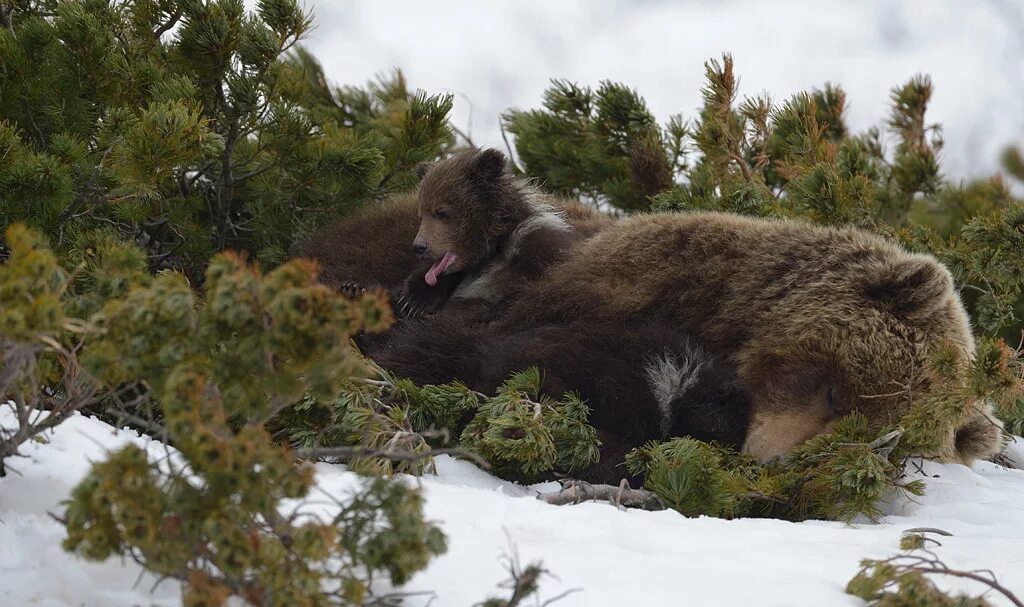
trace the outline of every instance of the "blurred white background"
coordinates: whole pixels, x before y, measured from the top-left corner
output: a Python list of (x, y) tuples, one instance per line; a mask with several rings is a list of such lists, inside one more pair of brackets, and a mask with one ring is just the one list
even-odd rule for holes
[(412, 87), (457, 94), (454, 121), (480, 145), (502, 145), (497, 117), (508, 107), (536, 108), (550, 78), (565, 78), (596, 86), (601, 79), (619, 80), (638, 90), (661, 121), (676, 112), (692, 119), (698, 107), (705, 59), (733, 52), (742, 95), (767, 91), (778, 102), (797, 91), (835, 81), (848, 92), (848, 123), (856, 131), (882, 122), (888, 111), (888, 91), (917, 72), (930, 74), (936, 87), (929, 118), (944, 125), (946, 145), (942, 159), (946, 173), (957, 178), (997, 171), (999, 151), (1008, 143), (1024, 139), (1024, 0), (690, 0), (518, 0), (506, 2), (447, 0), (304, 0), (315, 13), (316, 28), (305, 43), (323, 62), (328, 75), (335, 83), (361, 83), (396, 66), (403, 68)]

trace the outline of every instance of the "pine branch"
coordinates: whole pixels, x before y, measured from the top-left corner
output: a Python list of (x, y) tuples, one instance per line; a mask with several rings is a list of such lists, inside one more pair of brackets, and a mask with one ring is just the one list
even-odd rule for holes
[(181, 18), (182, 14), (181, 10), (176, 10), (170, 17), (167, 22), (160, 25), (153, 33), (155, 39), (159, 40), (161, 36), (175, 26)]
[[(538, 561), (531, 563), (525, 567), (520, 566), (518, 552), (513, 544), (508, 552), (501, 557), (509, 573), (509, 578), (499, 586), (511, 590), (509, 598), (505, 599), (489, 599), (475, 605), (475, 607), (520, 607), (526, 599), (538, 593), (540, 579), (546, 575), (551, 576), (550, 572), (543, 568), (542, 563)], [(546, 607), (580, 590), (579, 588), (572, 588), (540, 603), (540, 607)]]
[(1011, 591), (999, 582), (990, 572), (957, 570), (950, 567), (940, 559), (930, 554), (926, 555), (904, 554), (877, 561), (873, 560), (867, 562), (858, 575), (869, 575), (872, 569), (877, 570), (881, 569), (889, 572), (887, 576), (895, 583), (902, 576), (908, 574), (941, 575), (971, 580), (982, 584), (999, 593), (1016, 607), (1024, 607), (1024, 603)]
[[(76, 412), (96, 401), (98, 389), (96, 382), (82, 369), (77, 356), (77, 348), (67, 349), (48, 336), (40, 336), (36, 343), (17, 343), (6, 339), (0, 334), (0, 359), (3, 363), (0, 379), (0, 400), (11, 399), (6, 403), (0, 402), (0, 406), (8, 406), (13, 409), (18, 426), (11, 429), (0, 427), (0, 478), (6, 474), (4, 458), (19, 455), (19, 447), (26, 442), (54, 428)], [(13, 387), (34, 376), (38, 358), (45, 352), (55, 353), (61, 361), (61, 371), (60, 392), (39, 385), (30, 393)]]

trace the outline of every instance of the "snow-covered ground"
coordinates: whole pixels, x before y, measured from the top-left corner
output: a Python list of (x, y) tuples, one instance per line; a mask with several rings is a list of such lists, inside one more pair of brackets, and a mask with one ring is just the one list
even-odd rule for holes
[(742, 95), (769, 92), (776, 100), (829, 81), (841, 84), (848, 93), (849, 125), (857, 130), (881, 123), (888, 113), (888, 90), (917, 73), (931, 74), (936, 88), (929, 118), (945, 125), (946, 147), (941, 158), (949, 174), (957, 178), (990, 173), (998, 167), (998, 154), (1005, 144), (1024, 140), (1024, 4), (1018, 0), (745, 0), (518, 0), (514, 2), (374, 0), (303, 0), (315, 15), (316, 28), (305, 42), (321, 60), (331, 81), (355, 85), (398, 66), (405, 71), (411, 85), (432, 92), (450, 91), (456, 94), (455, 125), (471, 133), (477, 145), (503, 146), (497, 119), (506, 108), (537, 108), (550, 78), (568, 78), (594, 87), (603, 79), (618, 80), (638, 89), (661, 120), (676, 112), (693, 119), (700, 104), (704, 60), (733, 52)]
[[(1010, 590), (1024, 597), (1024, 472), (983, 462), (971, 467), (924, 463), (923, 473), (929, 493), (912, 501), (901, 497), (885, 507), (887, 514), (880, 524), (819, 522), (789, 523), (774, 520), (686, 518), (673, 512), (620, 511), (610, 505), (595, 503), (557, 507), (533, 499), (537, 487), (524, 487), (498, 480), (468, 463), (441, 456), (438, 461), (439, 475), (407, 480), (420, 483), (427, 496), (427, 515), (441, 525), (449, 539), (449, 549), (403, 589), (436, 591), (432, 607), (466, 607), (496, 593), (496, 584), (507, 576), (500, 557), (514, 544), (523, 564), (539, 558), (555, 576), (543, 579), (541, 598), (552, 597), (572, 588), (581, 589), (556, 603), (561, 606), (601, 606), (683, 604), (716, 605), (860, 605), (860, 601), (842, 591), (862, 558), (894, 555), (902, 530), (920, 526), (938, 527), (953, 533), (936, 552), (953, 568), (991, 569)], [(34, 443), (25, 450), (31, 457), (8, 461), (18, 472), (0, 480), (0, 606), (86, 606), (180, 605), (177, 585), (168, 581), (157, 586), (133, 564), (114, 560), (99, 564), (85, 562), (60, 550), (63, 528), (46, 514), (60, 511), (61, 500), (104, 452), (130, 441), (146, 444), (156, 454), (163, 454), (163, 446), (128, 431), (119, 432), (98, 420), (77, 416), (58, 428), (46, 444)], [(322, 464), (317, 468), (320, 487), (334, 496), (345, 496), (358, 482), (358, 477), (339, 466)], [(1024, 443), (1011, 446), (1011, 455), (1024, 462)], [(408, 600), (412, 606), (424, 606), (430, 600), (424, 596)], [(944, 581), (944, 587), (981, 590)], [(998, 596), (988, 595), (995, 604), (1003, 604)]]

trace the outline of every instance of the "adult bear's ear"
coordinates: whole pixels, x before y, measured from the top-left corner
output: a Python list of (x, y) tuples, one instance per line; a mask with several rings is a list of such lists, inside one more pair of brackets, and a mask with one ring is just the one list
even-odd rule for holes
[(417, 165), (416, 170), (418, 176), (420, 180), (422, 180), (431, 167), (432, 163), (428, 162), (422, 162)]
[(475, 171), (477, 176), (484, 182), (494, 182), (504, 173), (507, 163), (504, 153), (499, 150), (492, 148), (488, 148), (479, 152), (476, 159)]

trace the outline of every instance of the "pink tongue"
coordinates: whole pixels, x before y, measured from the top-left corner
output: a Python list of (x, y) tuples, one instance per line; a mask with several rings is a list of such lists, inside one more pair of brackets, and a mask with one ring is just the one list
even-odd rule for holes
[(456, 255), (450, 251), (445, 253), (443, 257), (432, 266), (425, 275), (424, 279), (427, 284), (431, 286), (435, 286), (438, 278), (456, 259)]

